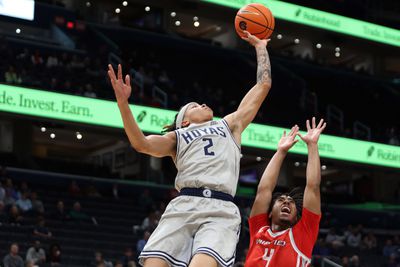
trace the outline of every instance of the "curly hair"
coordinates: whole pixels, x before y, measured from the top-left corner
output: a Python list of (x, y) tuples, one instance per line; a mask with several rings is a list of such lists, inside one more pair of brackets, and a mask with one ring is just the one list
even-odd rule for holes
[(277, 199), (283, 195), (291, 197), (294, 201), (296, 206), (297, 214), (297, 221), (301, 218), (302, 214), (304, 189), (300, 187), (296, 187), (291, 190), (292, 191), (286, 192), (274, 192), (272, 198), (268, 212), (268, 214), (271, 214), (272, 209)]

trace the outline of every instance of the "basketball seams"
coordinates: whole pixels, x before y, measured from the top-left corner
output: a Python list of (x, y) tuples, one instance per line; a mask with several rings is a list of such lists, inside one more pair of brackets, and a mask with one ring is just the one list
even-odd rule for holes
[(268, 19), (262, 11), (256, 7), (250, 4), (250, 5), (247, 6), (250, 7), (251, 7), (257, 10), (264, 18), (268, 26), (269, 26), (269, 20)]
[(236, 16), (249, 21), (265, 28), (273, 31), (273, 29), (271, 29), (271, 28), (261, 24), (253, 20), (242, 16), (237, 14)]

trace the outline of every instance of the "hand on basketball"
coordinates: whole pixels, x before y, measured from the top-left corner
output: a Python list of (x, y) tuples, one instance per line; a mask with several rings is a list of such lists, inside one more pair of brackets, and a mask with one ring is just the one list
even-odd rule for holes
[(287, 136), (285, 130), (278, 144), (278, 150), (281, 150), (286, 152), (290, 150), (299, 140), (296, 140), (295, 137), (297, 136), (299, 129), (300, 128), (296, 125), (292, 127), (291, 130)]
[(118, 104), (119, 103), (127, 102), (131, 94), (131, 87), (130, 76), (126, 74), (125, 81), (123, 80), (122, 73), (122, 68), (120, 64), (118, 66), (118, 73), (116, 77), (113, 67), (110, 63), (108, 66), (109, 67), (108, 74), (110, 78), (111, 83), (115, 93)]
[(244, 31), (244, 33), (248, 36), (246, 37), (242, 37), (242, 39), (246, 41), (252, 45), (252, 46), (257, 47), (257, 46), (266, 47), (270, 39), (264, 39), (262, 40), (255, 36), (251, 34), (247, 31)]
[(306, 121), (307, 133), (307, 134), (303, 136), (299, 133), (297, 134), (307, 145), (316, 144), (317, 144), (320, 136), (323, 130), (325, 129), (326, 125), (326, 124), (322, 118), (318, 124), (317, 126), (316, 124), (316, 120), (314, 116), (312, 119), (312, 125), (310, 125), (310, 121), (308, 120)]

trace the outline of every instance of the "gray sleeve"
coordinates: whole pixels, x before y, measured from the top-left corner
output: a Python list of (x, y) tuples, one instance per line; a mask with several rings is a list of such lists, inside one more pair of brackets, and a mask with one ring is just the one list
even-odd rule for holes
[(9, 263), (9, 255), (8, 255), (4, 257), (3, 262), (4, 267), (9, 267), (10, 266)]

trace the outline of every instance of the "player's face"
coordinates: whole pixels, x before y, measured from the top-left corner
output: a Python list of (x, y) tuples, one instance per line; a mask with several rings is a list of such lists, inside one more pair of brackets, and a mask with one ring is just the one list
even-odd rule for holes
[(287, 224), (291, 225), (295, 224), (297, 217), (297, 211), (296, 207), (295, 202), (290, 196), (283, 195), (279, 197), (278, 197), (274, 204), (272, 211), (272, 219), (273, 223), (280, 225), (281, 224)]
[(210, 108), (205, 104), (201, 105), (197, 103), (192, 103), (187, 109), (185, 115), (185, 121), (189, 121), (191, 123), (201, 123), (212, 120), (213, 116), (213, 112), (211, 108)]

